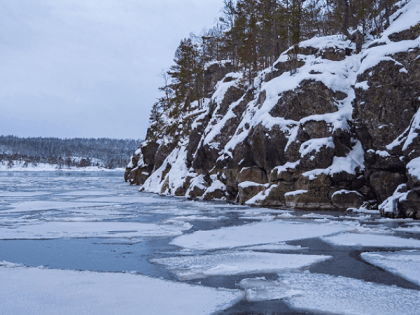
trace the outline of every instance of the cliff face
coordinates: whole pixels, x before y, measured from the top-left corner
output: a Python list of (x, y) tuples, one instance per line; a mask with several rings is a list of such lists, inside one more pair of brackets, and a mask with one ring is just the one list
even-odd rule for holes
[(418, 135), (420, 127), (420, 1), (412, 0), (391, 17), (391, 26), (377, 39), (366, 42), (362, 48), (342, 36), (317, 37), (300, 43), (300, 51), (297, 72), (292, 74), (287, 50), (271, 67), (259, 73), (252, 86), (245, 86), (242, 73), (233, 73), (229, 62), (209, 64), (205, 73), (206, 85), (209, 96), (202, 104), (193, 103), (191, 111), (175, 119), (164, 114), (160, 121), (150, 126), (146, 140), (134, 154), (125, 174), (126, 180), (133, 184), (142, 185), (142, 190), (162, 194), (205, 199), (224, 199), (252, 205), (293, 207), (313, 210), (359, 208), (379, 209), (385, 216), (420, 218), (420, 171), (420, 139)]

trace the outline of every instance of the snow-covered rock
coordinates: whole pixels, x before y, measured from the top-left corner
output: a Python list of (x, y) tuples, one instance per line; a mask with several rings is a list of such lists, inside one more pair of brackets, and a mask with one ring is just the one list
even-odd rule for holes
[[(126, 179), (150, 192), (205, 199), (225, 199), (251, 205), (284, 206), (308, 209), (331, 209), (344, 210), (361, 206), (375, 208), (380, 204), (381, 213), (388, 216), (403, 216), (420, 217), (415, 208), (420, 205), (420, 195), (416, 192), (420, 184), (420, 136), (420, 40), (419, 21), (420, 0), (412, 0), (401, 6), (390, 18), (391, 25), (375, 38), (367, 37), (364, 43), (358, 42), (357, 32), (347, 38), (342, 35), (317, 37), (301, 42), (296, 71), (292, 72), (288, 51), (284, 52), (272, 66), (260, 72), (255, 79), (253, 86), (245, 87), (243, 74), (235, 72), (228, 62), (208, 65), (205, 76), (208, 96), (203, 102), (193, 102), (189, 112), (184, 112), (176, 119), (165, 113), (161, 121), (150, 126), (146, 140), (136, 153), (127, 169)], [(402, 184), (408, 185), (403, 197), (397, 188)]]

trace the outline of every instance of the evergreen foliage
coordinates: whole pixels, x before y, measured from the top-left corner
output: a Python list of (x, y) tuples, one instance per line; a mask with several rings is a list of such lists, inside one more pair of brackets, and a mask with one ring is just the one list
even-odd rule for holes
[(364, 38), (378, 36), (389, 24), (389, 19), (396, 0), (239, 0), (224, 0), (223, 14), (215, 26), (209, 30), (203, 32), (201, 36), (192, 35), (188, 38), (182, 40), (175, 54), (174, 65), (162, 76), (166, 83), (159, 89), (165, 94), (152, 109), (151, 124), (159, 122), (162, 113), (166, 112), (167, 117), (176, 119), (191, 112), (191, 104), (197, 100), (199, 107), (205, 95), (204, 86), (206, 65), (213, 62), (229, 61), (235, 70), (243, 74), (244, 86), (252, 87), (253, 81), (258, 72), (273, 65), (282, 52), (287, 50), (291, 62), (292, 74), (297, 71), (299, 48), (299, 42), (317, 36), (331, 35), (340, 33), (352, 40), (361, 48)]
[(102, 138), (98, 139), (88, 138), (61, 139), (57, 138), (22, 138), (14, 136), (0, 136), (0, 161), (8, 161), (8, 164), (12, 165), (14, 161), (23, 161), (27, 163), (44, 163), (78, 167), (95, 166), (100, 166), (108, 168), (120, 168), (125, 167), (132, 153), (139, 145), (143, 141), (139, 140), (116, 139)]

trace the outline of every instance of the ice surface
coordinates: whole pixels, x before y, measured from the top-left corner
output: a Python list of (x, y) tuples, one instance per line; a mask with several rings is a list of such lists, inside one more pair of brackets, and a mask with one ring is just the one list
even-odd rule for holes
[(155, 259), (152, 261), (166, 266), (170, 270), (176, 274), (179, 279), (186, 280), (208, 277), (208, 276), (225, 275), (265, 273), (272, 273), (294, 269), (298, 269), (332, 258), (331, 256), (317, 255), (281, 254), (266, 253), (246, 252), (231, 252), (227, 253), (208, 255), (175, 257)]
[(380, 267), (392, 273), (402, 277), (410, 281), (420, 285), (420, 251), (402, 251), (400, 252), (384, 252), (362, 253), (361, 256), (363, 259), (370, 263)]
[(11, 264), (0, 262), (0, 277), (1, 281), (0, 292), (1, 302), (0, 309), (2, 314), (7, 315), (17, 314), (22, 315), (69, 314), (122, 314), (126, 315), (135, 314), (160, 314), (183, 315), (210, 314), (227, 308), (234, 304), (243, 297), (243, 293), (237, 290), (216, 289), (171, 282), (147, 277), (135, 274), (119, 273), (103, 273), (45, 269), (18, 267)]
[(263, 278), (244, 279), (240, 283), (240, 287), (246, 290), (246, 298), (250, 301), (261, 301), (278, 299), (282, 299), (293, 308), (314, 312), (333, 314), (350, 315), (396, 315), (411, 315), (416, 314), (420, 306), (420, 292), (415, 290), (410, 290), (392, 286), (381, 285), (345, 277), (338, 277), (322, 274), (313, 274), (307, 271), (302, 273), (291, 273), (281, 274), (278, 281), (268, 281)]
[(140, 196), (129, 196), (131, 197), (125, 196), (115, 196), (111, 197), (107, 197), (87, 198), (81, 199), (81, 201), (88, 202), (95, 202), (102, 203), (104, 202), (109, 203), (122, 204), (143, 203), (163, 203), (174, 202), (174, 199), (170, 200), (163, 198), (148, 197)]
[(334, 236), (324, 237), (321, 239), (334, 245), (345, 246), (355, 246), (376, 247), (399, 248), (420, 248), (420, 241), (413, 239), (408, 239), (387, 235), (370, 234), (354, 233), (346, 233), (337, 235)]
[(62, 193), (61, 193), (58, 195), (65, 196), (86, 196), (105, 195), (110, 195), (115, 194), (115, 191), (109, 190), (85, 190), (81, 191), (73, 191)]
[(102, 203), (70, 201), (45, 201), (42, 200), (38, 201), (27, 201), (13, 204), (10, 206), (14, 209), (9, 209), (4, 211), (0, 211), (2, 214), (6, 213), (23, 212), (27, 212), (47, 210), (52, 210), (73, 209), (78, 208), (97, 207), (108, 206), (110, 203)]
[(303, 247), (299, 245), (289, 245), (285, 243), (272, 243), (274, 244), (270, 244), (255, 246), (250, 246), (242, 248), (245, 250), (262, 251), (280, 251), (289, 250), (287, 251), (293, 250), (295, 251), (298, 250), (308, 249), (305, 247)]
[(291, 297), (304, 292), (300, 291), (291, 289), (277, 281), (267, 281), (263, 276), (258, 278), (248, 279), (243, 279), (238, 285), (245, 290), (246, 295), (246, 299), (251, 302), (255, 302), (262, 301), (282, 299)]
[(247, 225), (224, 228), (216, 230), (202, 231), (198, 231), (191, 234), (181, 236), (173, 240), (171, 244), (182, 247), (200, 250), (204, 250), (239, 247), (264, 244), (324, 236), (349, 230), (355, 225), (340, 223), (317, 224), (295, 221), (283, 221), (277, 220), (269, 222), (261, 222)]
[(127, 238), (150, 237), (168, 237), (182, 235), (182, 231), (190, 229), (191, 225), (187, 223), (174, 224), (170, 225), (160, 225), (149, 223), (116, 222), (41, 222), (39, 224), (29, 225), (22, 225), (12, 228), (0, 227), (0, 239), (45, 239), (68, 238), (102, 237), (113, 238)]
[(393, 229), (395, 231), (399, 232), (403, 232), (415, 234), (420, 233), (420, 226), (413, 226), (411, 227), (401, 227)]
[(415, 290), (410, 290), (392, 286), (381, 285), (345, 277), (338, 277), (322, 274), (312, 274), (308, 272), (302, 273), (291, 273), (280, 276), (282, 286), (287, 289), (288, 294), (294, 291), (300, 292), (286, 300), (289, 305), (294, 308), (307, 310), (315, 312), (327, 312), (331, 314), (354, 315), (414, 315), (420, 308), (420, 292)]
[(28, 192), (22, 191), (12, 192), (4, 191), (0, 191), (0, 197), (29, 197), (40, 196), (49, 194), (49, 192)]

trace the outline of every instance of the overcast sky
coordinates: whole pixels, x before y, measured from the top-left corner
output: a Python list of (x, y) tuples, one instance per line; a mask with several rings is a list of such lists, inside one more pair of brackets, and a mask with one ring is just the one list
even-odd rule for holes
[(190, 31), (198, 34), (205, 28), (212, 27), (223, 5), (223, 0), (0, 0), (0, 135), (13, 135), (29, 137), (48, 136), (64, 138), (79, 137), (144, 138), (151, 106), (159, 94), (157, 88), (164, 83), (158, 74), (173, 64), (174, 53), (181, 39), (189, 36)]

